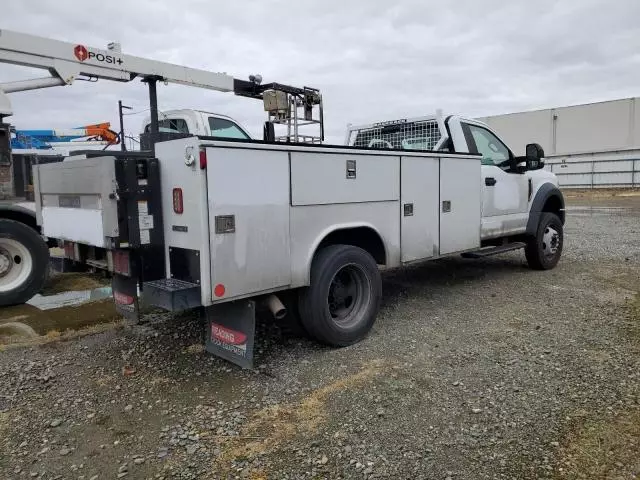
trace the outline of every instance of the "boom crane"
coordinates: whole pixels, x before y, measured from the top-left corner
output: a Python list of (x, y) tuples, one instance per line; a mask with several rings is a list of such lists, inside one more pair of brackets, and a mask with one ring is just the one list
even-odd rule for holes
[[(122, 82), (129, 82), (137, 78), (148, 84), (151, 124), (150, 133), (158, 134), (158, 119), (157, 82), (173, 83), (223, 92), (229, 92), (246, 97), (263, 99), (270, 127), (265, 127), (267, 139), (276, 140), (273, 130), (273, 124), (283, 124), (287, 126), (287, 136), (278, 139), (289, 141), (298, 141), (302, 138), (311, 141), (323, 141), (322, 98), (318, 90), (306, 87), (300, 88), (274, 83), (262, 85), (260, 75), (251, 76), (249, 81), (235, 79), (226, 73), (214, 72), (123, 54), (118, 43), (110, 43), (107, 50), (7, 30), (0, 28), (0, 62), (47, 70), (50, 76), (0, 84), (0, 121), (13, 113), (7, 93), (60, 86), (71, 85), (77, 80), (108, 80)], [(318, 124), (321, 133), (316, 137), (298, 135), (298, 127), (305, 124)], [(320, 117), (314, 120), (312, 112), (314, 106), (320, 106)], [(300, 118), (298, 109), (304, 110)]]

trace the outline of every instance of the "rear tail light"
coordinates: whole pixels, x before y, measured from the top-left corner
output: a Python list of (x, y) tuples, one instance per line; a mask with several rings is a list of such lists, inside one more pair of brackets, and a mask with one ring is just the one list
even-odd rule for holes
[(205, 149), (201, 149), (199, 155), (199, 160), (200, 168), (202, 169), (206, 169), (207, 165), (207, 160), (206, 151)]
[(183, 196), (182, 189), (180, 188), (174, 188), (172, 193), (173, 199), (173, 209), (176, 214), (182, 214), (184, 210), (183, 205)]
[(128, 276), (130, 275), (130, 265), (129, 252), (127, 251), (118, 250), (113, 253), (113, 266), (114, 272), (120, 274)]

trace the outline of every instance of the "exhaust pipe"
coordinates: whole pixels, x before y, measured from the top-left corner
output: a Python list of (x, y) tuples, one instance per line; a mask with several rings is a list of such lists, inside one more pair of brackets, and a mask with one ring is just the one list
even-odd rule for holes
[(268, 307), (273, 316), (277, 320), (282, 320), (286, 316), (287, 312), (286, 308), (280, 300), (276, 295), (272, 294), (267, 297), (265, 301), (266, 306)]

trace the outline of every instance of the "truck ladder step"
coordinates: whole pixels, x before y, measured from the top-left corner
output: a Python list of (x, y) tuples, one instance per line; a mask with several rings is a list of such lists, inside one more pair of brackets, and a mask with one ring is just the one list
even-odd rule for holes
[(160, 307), (170, 311), (179, 311), (201, 306), (201, 288), (199, 284), (192, 283), (175, 279), (162, 279), (143, 283), (143, 300), (145, 304)]
[(498, 246), (487, 247), (481, 248), (481, 249), (463, 253), (461, 257), (468, 258), (474, 258), (472, 259), (482, 258), (502, 253), (523, 248), (527, 245), (523, 242), (514, 242), (512, 243), (506, 244)]

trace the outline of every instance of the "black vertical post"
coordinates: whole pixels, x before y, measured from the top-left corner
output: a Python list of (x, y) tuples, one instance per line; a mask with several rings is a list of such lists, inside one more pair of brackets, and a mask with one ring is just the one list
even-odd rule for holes
[(126, 150), (125, 135), (123, 119), (124, 114), (123, 113), (123, 109), (130, 110), (133, 108), (122, 104), (122, 100), (119, 100), (118, 103), (119, 114), (120, 130), (120, 134), (121, 151), (125, 152)]
[(120, 99), (118, 102), (119, 115), (120, 131), (120, 135), (121, 151), (126, 151), (125, 139), (124, 134), (123, 112), (123, 107), (122, 102)]
[(151, 122), (150, 126), (151, 146), (152, 153), (155, 154), (155, 143), (157, 139), (159, 131), (158, 113), (157, 92), (157, 79), (153, 77), (150, 77), (145, 80), (148, 84), (149, 97), (150, 105), (150, 112)]
[(148, 83), (150, 104), (151, 128), (151, 133), (158, 133), (159, 129), (158, 120), (158, 109), (157, 96), (156, 79), (148, 79), (147, 81)]

